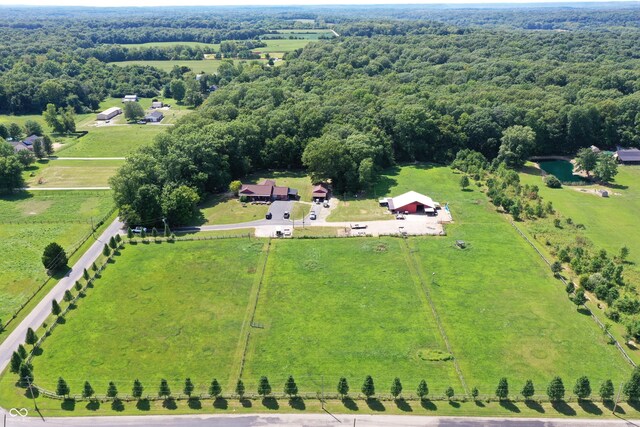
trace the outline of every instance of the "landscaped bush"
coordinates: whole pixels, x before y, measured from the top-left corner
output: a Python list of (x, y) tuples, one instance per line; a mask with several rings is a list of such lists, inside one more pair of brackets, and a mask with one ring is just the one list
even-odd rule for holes
[(543, 179), (544, 183), (550, 188), (559, 188), (563, 187), (561, 182), (558, 178), (553, 175), (546, 175)]

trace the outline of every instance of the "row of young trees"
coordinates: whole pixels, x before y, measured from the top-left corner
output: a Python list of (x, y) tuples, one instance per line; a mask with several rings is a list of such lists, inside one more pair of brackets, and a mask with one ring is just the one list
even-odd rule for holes
[[(548, 384), (545, 391), (550, 402), (564, 401), (567, 391), (563, 381), (560, 377), (556, 376)], [(633, 401), (640, 399), (640, 373), (637, 368), (623, 388), (624, 394), (628, 400)], [(593, 393), (591, 382), (585, 375), (576, 380), (572, 390), (574, 395), (580, 400), (591, 398)], [(597, 393), (598, 397), (604, 401), (609, 401), (614, 398), (615, 390), (612, 380), (608, 379), (601, 383)], [(11, 359), (10, 367), (12, 372), (20, 373), (26, 357), (26, 350), (21, 345)], [(493, 394), (498, 400), (507, 400), (512, 396), (507, 378), (501, 378)], [(294, 377), (290, 375), (285, 382), (282, 389), (283, 394), (291, 398), (298, 397), (299, 389)], [(361, 394), (370, 399), (376, 397), (376, 387), (372, 377), (367, 375), (360, 389)], [(267, 376), (262, 376), (258, 382), (256, 394), (265, 398), (274, 392)], [(145, 388), (140, 380), (136, 379), (132, 386), (130, 396), (136, 399), (142, 399), (149, 396), (149, 392), (145, 393)], [(341, 399), (346, 399), (351, 391), (349, 383), (345, 377), (340, 377), (335, 390)], [(533, 380), (527, 380), (519, 393), (526, 401), (537, 395)], [(55, 394), (62, 397), (70, 398), (71, 390), (67, 382), (61, 376), (57, 382)], [(400, 379), (396, 376), (389, 389), (389, 394), (395, 399), (399, 399), (405, 389)], [(218, 380), (214, 378), (207, 389), (208, 396), (215, 399), (223, 395), (223, 390)], [(167, 380), (161, 379), (156, 396), (167, 399), (174, 396)], [(428, 399), (430, 395), (430, 390), (426, 381), (421, 379), (414, 393), (422, 400)], [(181, 393), (189, 398), (193, 398), (196, 387), (191, 378), (185, 378)], [(97, 399), (96, 392), (89, 381), (85, 381), (81, 393), (83, 399)], [(105, 396), (109, 398), (116, 399), (123, 397), (115, 382), (110, 381)], [(242, 400), (247, 392), (243, 381), (238, 379), (234, 392)], [(453, 387), (448, 387), (442, 395), (448, 399), (452, 399), (455, 395)], [(471, 397), (475, 400), (480, 399), (480, 392), (475, 386), (471, 392)], [(31, 374), (26, 382), (34, 382)]]

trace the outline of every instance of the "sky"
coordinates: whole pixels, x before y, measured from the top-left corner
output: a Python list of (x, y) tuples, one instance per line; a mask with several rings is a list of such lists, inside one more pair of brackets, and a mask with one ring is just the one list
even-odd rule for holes
[[(558, 0), (489, 0), (489, 3), (485, 0), (222, 0), (104, 0), (100, 1), (80, 0), (0, 0), (0, 5), (36, 5), (59, 6), (103, 6), (107, 7), (134, 6), (146, 7), (151, 6), (237, 6), (256, 5), (265, 6), (288, 5), (308, 5), (329, 4), (333, 5), (346, 4), (360, 5), (373, 4), (462, 4), (503, 3), (558, 3)], [(586, 2), (591, 0), (566, 0), (562, 3)], [(618, 2), (623, 0), (609, 0)]]

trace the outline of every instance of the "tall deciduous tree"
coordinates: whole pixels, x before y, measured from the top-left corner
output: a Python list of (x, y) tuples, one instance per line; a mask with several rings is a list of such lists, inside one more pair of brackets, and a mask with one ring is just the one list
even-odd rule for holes
[(45, 247), (42, 258), (42, 262), (46, 269), (51, 271), (55, 271), (59, 270), (67, 265), (68, 259), (66, 254), (63, 248), (58, 243), (52, 242)]
[(579, 150), (576, 156), (575, 160), (577, 169), (585, 172), (589, 177), (591, 172), (595, 169), (598, 161), (598, 154), (589, 148), (584, 148)]
[(126, 102), (124, 105), (124, 115), (127, 120), (132, 122), (137, 121), (143, 118), (145, 114), (144, 110), (141, 105), (137, 102)]
[(640, 368), (636, 367), (633, 372), (630, 379), (625, 384), (623, 390), (624, 393), (630, 401), (636, 401), (640, 400)]
[(530, 127), (526, 126), (515, 125), (508, 128), (504, 131), (501, 140), (501, 145), (499, 151), (498, 159), (505, 162), (506, 165), (511, 168), (518, 168), (522, 167), (533, 150), (535, 143), (535, 133)]
[(605, 182), (611, 182), (618, 172), (618, 164), (615, 159), (611, 156), (607, 154), (599, 154), (598, 161), (594, 170), (594, 173), (599, 180)]

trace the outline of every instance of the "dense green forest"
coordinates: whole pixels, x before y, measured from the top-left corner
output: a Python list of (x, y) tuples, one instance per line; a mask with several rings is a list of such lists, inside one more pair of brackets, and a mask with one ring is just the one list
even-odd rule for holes
[(366, 190), (380, 169), (400, 161), (450, 162), (463, 147), (478, 151), (491, 160), (498, 156), (504, 131), (515, 126), (531, 129), (535, 142), (530, 154), (571, 153), (592, 144), (605, 148), (640, 145), (640, 63), (638, 47), (640, 31), (629, 28), (559, 32), (500, 28), (451, 28), (439, 23), (370, 21), (342, 24), (342, 34), (357, 34), (362, 27), (371, 29), (373, 36), (349, 36), (330, 41), (320, 41), (290, 55), (284, 67), (270, 68), (256, 63), (228, 69), (222, 80), (230, 83), (210, 96), (203, 106), (150, 146), (131, 158), (113, 182), (118, 204), (138, 213), (141, 221), (158, 217), (162, 204), (160, 195), (150, 204), (148, 194), (161, 194), (165, 188), (186, 185), (201, 193), (225, 190), (230, 180), (262, 168), (307, 168), (315, 180), (331, 179), (336, 192)]

